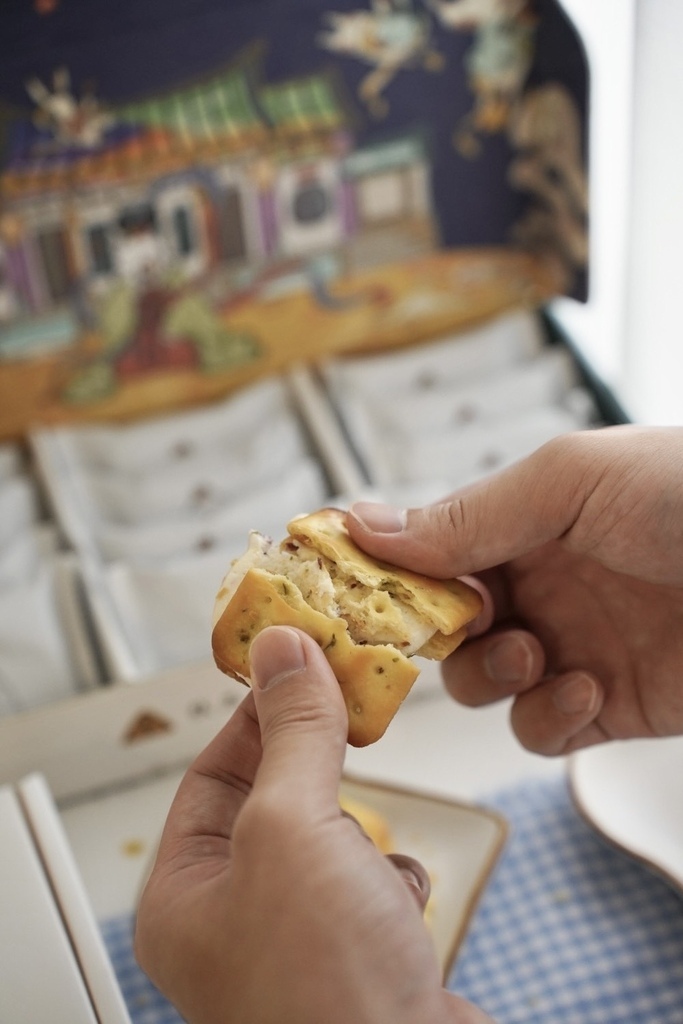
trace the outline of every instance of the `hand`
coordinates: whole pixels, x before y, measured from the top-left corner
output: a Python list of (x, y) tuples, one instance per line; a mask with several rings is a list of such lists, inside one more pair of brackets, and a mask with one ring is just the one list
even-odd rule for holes
[(402, 513), (388, 507), (360, 503), (352, 508), (347, 523), (356, 542), (373, 556), (440, 578), (474, 573), (485, 598), (485, 611), (470, 631), (470, 639), (443, 664), (448, 691), (463, 704), (475, 706), (512, 696), (511, 722), (522, 744), (534, 751), (552, 756), (611, 739), (683, 734), (683, 428), (616, 427), (567, 435), (552, 441), (525, 460), (432, 506)]
[(430, 890), (424, 869), (409, 857), (384, 858), (353, 821), (340, 812), (338, 797), (348, 722), (341, 692), (321, 650), (309, 637), (288, 627), (271, 627), (256, 637), (251, 649), (253, 688), (222, 731), (184, 777), (168, 817), (155, 866), (141, 899), (136, 927), (136, 954), (142, 967), (190, 1024), (400, 1024), (493, 1024), (481, 1011), (443, 989), (437, 960), (421, 912)]

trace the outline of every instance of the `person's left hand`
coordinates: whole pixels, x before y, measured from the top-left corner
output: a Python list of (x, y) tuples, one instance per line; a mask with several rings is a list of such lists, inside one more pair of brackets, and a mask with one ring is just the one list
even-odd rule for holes
[(135, 954), (146, 973), (191, 1024), (386, 1024), (492, 1024), (481, 1011), (443, 989), (433, 944), (421, 917), (430, 887), (423, 867), (409, 858), (384, 858), (338, 804), (348, 722), (341, 691), (320, 648), (302, 632), (285, 627), (271, 627), (255, 638), (251, 649), (253, 689), (212, 744), (198, 757), (181, 784), (167, 820), (156, 862), (138, 908)]

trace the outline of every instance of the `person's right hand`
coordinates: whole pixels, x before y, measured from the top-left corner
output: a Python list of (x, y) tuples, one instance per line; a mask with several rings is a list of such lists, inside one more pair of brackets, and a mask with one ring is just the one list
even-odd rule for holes
[(609, 739), (683, 734), (683, 428), (618, 427), (566, 435), (548, 443), (527, 459), (434, 505), (405, 512), (365, 503), (353, 505), (347, 520), (352, 538), (371, 555), (437, 578), (476, 574), (487, 600), (487, 610), (470, 633), (470, 639), (443, 664), (446, 683), (453, 696), (466, 705), (481, 705), (513, 695), (512, 724), (523, 745), (542, 754), (561, 754)]

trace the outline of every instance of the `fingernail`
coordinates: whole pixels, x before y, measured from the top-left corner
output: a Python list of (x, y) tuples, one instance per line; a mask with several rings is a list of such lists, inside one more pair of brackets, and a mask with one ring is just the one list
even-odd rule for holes
[(389, 505), (377, 503), (359, 502), (352, 506), (350, 513), (366, 532), (386, 534), (399, 533), (406, 527), (406, 511), (397, 509)]
[(398, 869), (403, 879), (404, 883), (414, 889), (416, 894), (425, 900), (429, 897), (429, 891), (425, 887), (424, 879), (415, 872), (409, 868), (403, 867)]
[(530, 678), (532, 666), (532, 653), (528, 645), (520, 637), (510, 636), (494, 642), (489, 648), (484, 659), (485, 668), (489, 676), (494, 682), (507, 685), (524, 682)]
[(301, 640), (297, 632), (285, 626), (265, 628), (253, 641), (250, 650), (250, 663), (252, 684), (262, 691), (271, 688), (303, 670), (306, 665), (305, 654)]
[(427, 871), (421, 863), (411, 856), (400, 854), (388, 854), (387, 859), (392, 863), (403, 879), (405, 883), (415, 890), (416, 895), (420, 895), (422, 904), (425, 904), (431, 893), (431, 880)]
[(584, 714), (593, 710), (597, 697), (597, 687), (595, 681), (589, 676), (585, 674), (577, 674), (561, 685), (553, 695), (553, 700), (556, 707), (561, 713), (568, 715)]

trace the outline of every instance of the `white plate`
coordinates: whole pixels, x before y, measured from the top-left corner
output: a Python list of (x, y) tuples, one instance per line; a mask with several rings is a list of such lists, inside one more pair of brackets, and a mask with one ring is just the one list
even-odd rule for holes
[(615, 742), (590, 748), (573, 755), (569, 762), (569, 776), (572, 793), (579, 812), (606, 839), (662, 876), (677, 889), (683, 891), (683, 737)]
[(426, 916), (445, 979), (449, 974), (475, 909), (504, 846), (508, 830), (507, 822), (498, 812), (476, 805), (363, 781), (346, 775), (342, 784), (342, 792), (379, 812), (388, 823), (396, 851), (416, 857), (425, 867), (430, 875), (432, 890)]
[[(472, 804), (371, 782), (346, 774), (342, 784), (344, 794), (379, 812), (389, 825), (395, 851), (418, 857), (429, 873), (433, 887), (427, 917), (445, 979), (449, 974), (476, 907), (503, 848), (508, 829), (505, 819), (496, 811)], [(175, 772), (146, 784), (104, 794), (98, 799), (82, 801), (62, 809), (62, 821), (97, 919), (102, 921), (135, 911), (140, 892), (149, 872), (164, 821), (182, 774)]]

